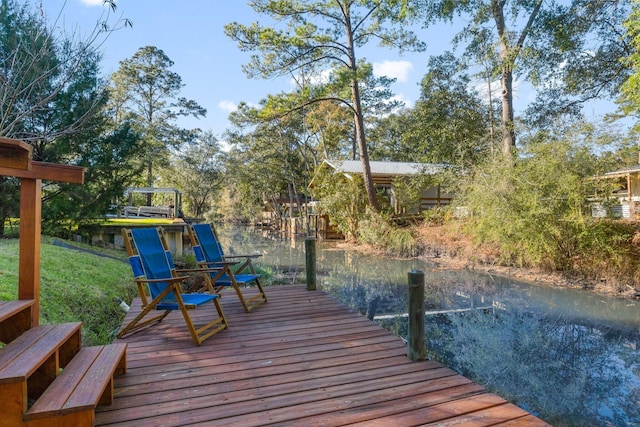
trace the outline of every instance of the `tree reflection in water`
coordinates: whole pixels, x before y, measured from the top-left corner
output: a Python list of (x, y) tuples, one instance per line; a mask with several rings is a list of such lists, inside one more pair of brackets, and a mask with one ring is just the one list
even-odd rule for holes
[[(447, 314), (427, 314), (425, 328), (429, 357), (439, 361), (508, 400), (535, 414), (555, 426), (640, 426), (640, 304), (573, 290), (544, 287), (468, 271), (447, 271), (420, 260), (399, 260), (351, 253), (321, 244), (317, 251), (318, 287), (401, 337), (407, 336), (407, 319), (398, 315), (407, 311), (407, 272), (416, 269), (424, 270), (426, 278), (426, 312), (447, 312)], [(233, 252), (261, 252), (260, 265), (267, 271), (285, 275), (287, 283), (304, 283), (304, 262), (303, 245), (289, 240), (268, 240), (259, 235), (233, 230), (225, 235)]]
[[(495, 315), (475, 312), (462, 315), (435, 316), (427, 322), (428, 345), (431, 356), (531, 412), (539, 415), (553, 425), (605, 425), (607, 421), (615, 425), (626, 425), (632, 419), (639, 419), (638, 402), (619, 394), (620, 384), (633, 382), (627, 369), (620, 369), (626, 352), (622, 337), (607, 336), (599, 330), (575, 324), (563, 318), (542, 316), (531, 313), (518, 313), (500, 312)], [(638, 394), (637, 386), (628, 392)], [(636, 357), (634, 349), (628, 356)]]
[[(577, 319), (539, 310), (539, 304), (515, 302), (513, 294), (507, 299), (489, 285), (480, 286), (484, 294), (509, 302), (500, 303), (472, 292), (469, 286), (478, 286), (477, 280), (462, 286), (429, 286), (426, 312), (451, 312), (425, 316), (425, 331), (429, 357), (442, 363), (555, 426), (617, 426), (640, 425), (640, 363), (637, 346), (640, 342), (637, 329), (620, 329), (599, 325), (584, 318)], [(324, 280), (322, 288), (370, 319), (382, 313), (404, 313), (407, 308), (406, 286), (392, 284), (383, 276), (376, 276), (375, 270), (384, 268), (383, 264), (366, 270), (378, 278), (363, 280), (361, 275), (332, 275)], [(407, 337), (407, 318), (401, 316), (386, 318), (378, 316), (377, 323), (401, 337)], [(461, 312), (452, 312), (461, 307), (461, 301), (477, 309)]]

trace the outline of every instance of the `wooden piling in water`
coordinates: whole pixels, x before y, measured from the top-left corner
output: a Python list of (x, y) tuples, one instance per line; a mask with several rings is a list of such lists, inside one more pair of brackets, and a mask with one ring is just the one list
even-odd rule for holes
[(413, 361), (417, 361), (426, 360), (425, 330), (424, 323), (425, 316), (424, 311), (424, 272), (419, 270), (413, 270), (408, 273), (408, 293), (409, 297), (408, 318), (407, 356)]
[(305, 250), (306, 272), (306, 290), (316, 290), (316, 239), (307, 238), (305, 241)]

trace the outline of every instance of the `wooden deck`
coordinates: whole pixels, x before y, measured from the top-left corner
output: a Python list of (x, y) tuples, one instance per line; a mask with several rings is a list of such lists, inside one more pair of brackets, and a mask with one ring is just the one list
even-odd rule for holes
[[(231, 327), (206, 340), (200, 347), (194, 345), (179, 313), (173, 313), (162, 322), (116, 342), (127, 342), (127, 374), (116, 379), (114, 405), (100, 409), (96, 416), (96, 425), (139, 426), (180, 426), (191, 425), (214, 426), (341, 426), (346, 425), (379, 426), (455, 425), (476, 426), (502, 425), (517, 426), (543, 426), (547, 424), (434, 361), (412, 362), (406, 357), (406, 347), (399, 338), (320, 291), (306, 291), (304, 286), (267, 287), (268, 302), (246, 315), (232, 291), (225, 292), (222, 303)], [(196, 319), (207, 312), (200, 309), (194, 312)]]

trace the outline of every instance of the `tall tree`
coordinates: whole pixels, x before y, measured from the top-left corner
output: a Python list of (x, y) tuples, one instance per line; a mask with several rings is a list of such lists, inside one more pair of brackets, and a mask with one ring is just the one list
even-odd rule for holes
[(632, 10), (628, 18), (624, 23), (628, 38), (634, 52), (626, 58), (626, 64), (631, 68), (631, 74), (622, 87), (622, 91), (618, 100), (624, 112), (634, 115), (636, 119), (640, 118), (640, 1), (632, 0)]
[[(516, 147), (516, 136), (514, 123), (513, 90), (514, 71), (525, 47), (525, 43), (532, 31), (535, 22), (543, 5), (543, 0), (515, 0), (508, 4), (507, 0), (473, 0), (454, 2), (447, 0), (438, 0), (434, 2), (426, 2), (422, 0), (417, 1), (424, 4), (425, 12), (428, 20), (441, 19), (451, 20), (458, 14), (467, 16), (466, 25), (458, 35), (457, 40), (470, 40), (466, 51), (470, 58), (487, 57), (487, 53), (476, 50), (478, 46), (495, 46), (499, 59), (496, 69), (498, 70), (501, 84), (503, 153), (509, 155)], [(553, 0), (548, 7), (553, 8)], [(487, 40), (496, 40), (488, 44)]]
[(302, 194), (306, 189), (314, 163), (314, 150), (311, 144), (311, 138), (304, 125), (304, 113), (300, 110), (282, 117), (265, 120), (260, 117), (261, 110), (243, 105), (230, 116), (235, 128), (227, 134), (232, 147), (228, 156), (228, 177), (231, 184), (242, 191), (235, 192), (243, 196), (237, 202), (246, 206), (244, 212), (251, 212), (258, 203), (262, 208), (263, 200), (271, 203), (275, 212), (284, 215), (282, 198), (289, 196), (289, 205), (300, 205)]
[(194, 101), (178, 96), (183, 86), (181, 77), (170, 69), (174, 64), (162, 50), (152, 46), (141, 47), (132, 57), (120, 62), (120, 67), (112, 76), (111, 98), (116, 120), (130, 120), (142, 138), (142, 157), (146, 167), (146, 185), (152, 188), (158, 175), (154, 171), (154, 166), (166, 166), (169, 162), (169, 148), (178, 146), (185, 138), (191, 138), (187, 131), (178, 127), (176, 123), (177, 118), (181, 116), (201, 117), (206, 115), (206, 110)]
[(560, 100), (568, 102), (560, 94), (584, 95), (584, 100), (598, 96), (604, 87), (615, 88), (615, 76), (620, 68), (616, 63), (620, 56), (620, 14), (624, 12), (626, 0), (574, 0), (568, 5), (552, 0), (467, 0), (461, 1), (439, 0), (435, 1), (415, 0), (416, 4), (429, 22), (439, 19), (452, 20), (459, 16), (465, 21), (464, 28), (453, 38), (456, 45), (467, 41), (465, 57), (477, 63), (485, 63), (497, 57), (498, 61), (488, 67), (500, 78), (501, 88), (503, 153), (509, 154), (516, 148), (513, 83), (515, 74), (525, 75), (532, 84), (547, 89), (550, 83), (561, 83), (563, 87), (545, 98), (545, 102), (553, 104), (555, 113), (569, 105), (558, 105)]
[[(0, 136), (20, 138), (29, 142), (44, 139), (51, 141), (60, 136), (82, 131), (84, 124), (99, 107), (103, 99), (95, 94), (101, 87), (92, 87), (93, 94), (75, 94), (78, 101), (75, 106), (79, 107), (81, 97), (83, 106), (74, 111), (74, 120), (70, 121), (68, 115), (61, 125), (50, 119), (57, 113), (59, 98), (79, 89), (79, 82), (85, 80), (87, 72), (92, 79), (96, 74), (97, 64), (101, 58), (97, 48), (111, 32), (131, 24), (127, 19), (110, 23), (109, 12), (115, 10), (115, 4), (110, 0), (104, 0), (109, 7), (104, 17), (85, 38), (75, 34), (66, 34), (58, 22), (49, 23), (44, 12), (32, 10), (29, 4), (15, 0), (5, 0), (0, 3)], [(88, 90), (84, 84), (83, 90)]]
[(211, 132), (201, 132), (193, 142), (184, 143), (182, 147), (173, 154), (173, 159), (170, 167), (165, 175), (165, 180), (180, 188), (183, 194), (184, 208), (186, 214), (201, 218), (210, 210), (215, 200), (219, 199), (219, 194), (222, 188), (225, 173), (224, 164), (225, 157), (218, 141)]
[(69, 224), (76, 224), (103, 217), (104, 214), (119, 208), (115, 203), (121, 198), (125, 190), (141, 172), (139, 162), (135, 162), (139, 147), (139, 137), (126, 122), (116, 129), (110, 130), (110, 122), (97, 123), (95, 128), (77, 135), (65, 138), (67, 144), (74, 147), (76, 159), (74, 163), (87, 168), (84, 185), (80, 186), (72, 184), (58, 184), (44, 187), (43, 210), (43, 230), (48, 234), (69, 237)]
[(399, 161), (412, 161), (453, 164), (463, 167), (468, 167), (478, 163), (489, 151), (491, 140), (487, 137), (490, 120), (486, 105), (471, 88), (469, 76), (458, 69), (458, 61), (450, 52), (430, 59), (428, 71), (421, 83), (421, 96), (412, 109), (382, 119), (370, 135), (376, 140), (372, 154), (377, 159), (385, 159)]
[[(115, 7), (113, 1), (107, 0), (105, 14), (92, 31), (85, 36), (77, 34), (67, 34), (59, 22), (50, 23), (42, 10), (33, 10), (30, 4), (14, 0), (0, 1), (0, 136), (25, 140), (34, 146), (34, 156), (35, 160), (76, 162), (79, 157), (73, 146), (66, 143), (65, 138), (78, 134), (93, 126), (91, 120), (104, 104), (104, 83), (98, 75), (100, 56), (98, 47), (111, 32), (131, 23), (126, 20), (111, 21), (109, 16)], [(10, 195), (15, 191), (15, 185), (4, 178), (0, 179), (0, 237), (3, 233), (5, 218), (16, 211), (15, 202), (18, 198)]]
[[(403, 15), (399, 3), (381, 0), (253, 0), (248, 3), (257, 12), (273, 18), (274, 26), (264, 26), (257, 22), (247, 26), (235, 22), (225, 26), (225, 33), (237, 42), (241, 50), (258, 52), (244, 68), (249, 77), (271, 78), (279, 76), (304, 74), (310, 70), (329, 70), (332, 74), (331, 84), (340, 83), (343, 88), (349, 88), (349, 97), (341, 97), (339, 91), (326, 92), (330, 85), (320, 85), (306, 92), (297, 103), (298, 107), (325, 100), (342, 103), (352, 110), (355, 137), (362, 166), (364, 182), (369, 204), (376, 212), (379, 208), (370, 168), (361, 91), (362, 75), (356, 50), (375, 38), (383, 44), (401, 49), (418, 49), (423, 47), (412, 33), (400, 27), (388, 30), (385, 25)], [(276, 28), (281, 23), (285, 24), (283, 28)]]
[(352, 116), (347, 109), (338, 104), (328, 101), (324, 101), (313, 104), (312, 108), (305, 109), (305, 126), (316, 142), (314, 151), (314, 166), (318, 164), (322, 159), (328, 159), (341, 158), (346, 156), (346, 147), (345, 140), (354, 138), (349, 136), (353, 135), (353, 123)]
[(633, 47), (630, 34), (625, 34), (624, 23), (630, 12), (630, 0), (574, 0), (570, 3), (559, 6), (551, 13), (545, 13), (541, 22), (542, 30), (539, 36), (532, 40), (537, 57), (529, 56), (524, 58), (525, 68), (534, 71), (528, 74), (538, 90), (537, 100), (526, 109), (525, 118), (528, 122), (540, 128), (547, 126), (553, 122), (548, 118), (563, 116), (565, 122), (574, 117), (581, 119), (581, 108), (589, 101), (598, 99), (613, 100), (619, 96), (623, 82), (627, 79), (631, 71), (627, 58), (638, 50)]

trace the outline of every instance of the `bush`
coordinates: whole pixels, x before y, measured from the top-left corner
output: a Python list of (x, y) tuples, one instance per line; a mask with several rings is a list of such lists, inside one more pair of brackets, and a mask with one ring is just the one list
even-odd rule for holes
[(451, 209), (448, 207), (437, 207), (435, 208), (427, 209), (422, 213), (424, 220), (425, 224), (436, 225), (442, 225), (448, 221), (453, 217)]
[(368, 211), (364, 219), (359, 223), (358, 234), (358, 240), (363, 243), (370, 244), (377, 247), (382, 248), (388, 252), (402, 256), (416, 256), (419, 251), (417, 241), (409, 229), (399, 227), (392, 225), (390, 219), (381, 214), (372, 211)]
[(341, 174), (335, 175), (325, 168), (316, 174), (313, 190), (313, 196), (319, 200), (319, 213), (328, 215), (332, 223), (345, 237), (348, 240), (357, 238), (359, 222), (364, 218), (368, 204), (361, 175), (354, 175), (348, 178)]
[(638, 276), (637, 248), (634, 243), (635, 227), (625, 222), (591, 218), (586, 201), (591, 194), (587, 192), (585, 171), (593, 170), (593, 166), (598, 160), (595, 156), (589, 157), (582, 148), (577, 148), (567, 141), (553, 141), (529, 146), (515, 162), (511, 159), (499, 157), (475, 169), (463, 183), (457, 205), (466, 207), (470, 213), (465, 229), (478, 244), (497, 247), (501, 264), (541, 268), (545, 270), (579, 274), (592, 279), (607, 277), (616, 281)]

